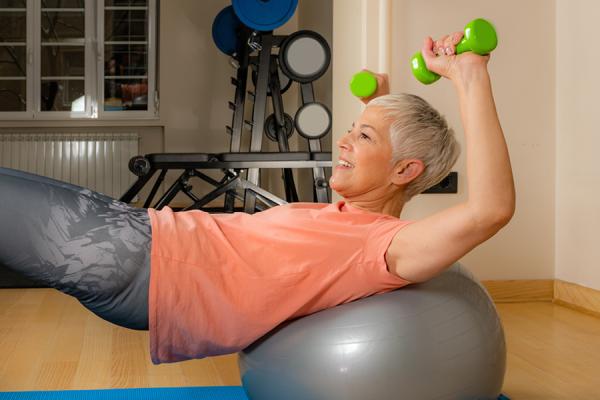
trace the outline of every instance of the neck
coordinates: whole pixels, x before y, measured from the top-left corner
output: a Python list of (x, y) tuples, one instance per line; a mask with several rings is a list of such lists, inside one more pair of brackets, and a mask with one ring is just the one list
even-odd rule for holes
[(368, 199), (352, 198), (345, 198), (344, 200), (353, 207), (367, 211), (389, 215), (398, 218), (400, 217), (404, 204), (405, 204), (401, 196), (397, 195), (387, 198)]

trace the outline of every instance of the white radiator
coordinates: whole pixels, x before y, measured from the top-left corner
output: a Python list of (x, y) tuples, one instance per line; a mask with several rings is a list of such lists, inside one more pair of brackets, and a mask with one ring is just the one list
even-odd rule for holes
[(126, 133), (0, 133), (0, 167), (7, 167), (49, 177), (91, 189), (117, 199), (122, 196), (135, 180), (136, 176), (131, 173), (128, 168), (128, 163), (131, 157), (139, 154), (139, 134)]

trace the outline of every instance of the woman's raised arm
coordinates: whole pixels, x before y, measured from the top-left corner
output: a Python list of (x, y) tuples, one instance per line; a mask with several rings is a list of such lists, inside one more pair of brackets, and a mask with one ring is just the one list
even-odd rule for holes
[(400, 230), (393, 239), (386, 254), (387, 267), (397, 275), (413, 282), (421, 282), (436, 276), (475, 247), (491, 237), (511, 220), (515, 207), (515, 192), (512, 171), (507, 147), (497, 114), (487, 67), (489, 56), (480, 56), (470, 52), (454, 55), (455, 45), (461, 40), (461, 32), (434, 42), (430, 37), (424, 41), (422, 52), (428, 69), (451, 80), (457, 92), (465, 135), (467, 164), (468, 197), (465, 202), (418, 221)]

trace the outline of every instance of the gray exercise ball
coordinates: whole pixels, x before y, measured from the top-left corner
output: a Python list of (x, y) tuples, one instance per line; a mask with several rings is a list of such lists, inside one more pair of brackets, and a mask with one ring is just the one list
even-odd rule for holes
[(239, 358), (241, 380), (250, 400), (435, 400), (496, 400), (500, 394), (505, 372), (506, 350), (503, 329), (493, 302), (484, 287), (461, 264), (456, 264), (439, 276), (425, 283), (412, 285), (388, 293), (372, 296), (328, 309), (282, 324), (241, 352)]

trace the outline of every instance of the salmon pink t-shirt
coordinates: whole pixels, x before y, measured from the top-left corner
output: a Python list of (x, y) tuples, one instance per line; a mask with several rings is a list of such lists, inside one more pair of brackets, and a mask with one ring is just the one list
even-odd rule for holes
[(149, 209), (152, 228), (151, 272), (149, 298), (149, 320), (150, 350), (153, 363), (173, 362), (240, 351), (284, 321), (375, 294), (387, 292), (411, 283), (388, 271), (384, 256), (390, 243), (397, 231), (409, 223), (392, 216), (371, 212), (354, 207), (342, 200), (334, 204), (314, 203), (292, 203), (275, 207), (253, 214), (240, 213), (211, 214), (198, 210), (174, 212), (168, 206), (161, 210)]

